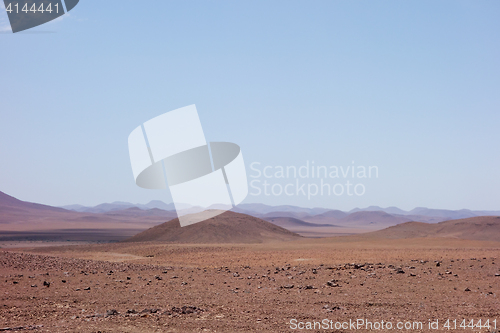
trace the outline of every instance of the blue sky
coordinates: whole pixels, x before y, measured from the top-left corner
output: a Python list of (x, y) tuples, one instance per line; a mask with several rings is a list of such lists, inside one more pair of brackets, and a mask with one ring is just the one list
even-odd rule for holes
[[(9, 33), (5, 9), (0, 10), (0, 190), (21, 199), (53, 205), (78, 204), (92, 205), (118, 200), (144, 203), (154, 199), (170, 201), (168, 191), (144, 190), (134, 184), (127, 148), (127, 136), (136, 126), (160, 114), (187, 105), (196, 104), (207, 140), (235, 142), (241, 146), (246, 165), (259, 161), (262, 166), (300, 166), (309, 161), (328, 166), (377, 165), (380, 177), (362, 181), (367, 190), (363, 196), (317, 196), (309, 200), (302, 196), (249, 196), (246, 201), (348, 209), (370, 205), (412, 207), (490, 209), (500, 209), (500, 93), (500, 3), (496, 1), (177, 1), (106, 1), (97, 3), (83, 0), (61, 19), (18, 34)], [(288, 180), (272, 180), (284, 184)]]

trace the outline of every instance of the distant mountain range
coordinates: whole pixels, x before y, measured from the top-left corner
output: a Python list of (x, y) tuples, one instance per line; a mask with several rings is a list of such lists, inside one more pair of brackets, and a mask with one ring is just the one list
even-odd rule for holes
[[(166, 204), (162, 201), (158, 200), (154, 200), (146, 204), (134, 204), (126, 202), (117, 201), (110, 203), (104, 203), (96, 206), (90, 207), (85, 206), (76, 204), (74, 205), (70, 205), (59, 207), (61, 208), (78, 212), (99, 213), (104, 213), (112, 211), (123, 210), (129, 208), (138, 208), (143, 210), (154, 209), (158, 209), (170, 211), (176, 209), (173, 203)], [(190, 208), (187, 205), (186, 208)]]
[[(24, 235), (28, 232), (60, 234), (62, 239), (85, 238), (84, 234), (92, 239), (91, 230), (109, 235), (116, 234), (110, 240), (119, 240), (151, 227), (176, 218), (177, 213), (173, 204), (157, 200), (144, 204), (136, 204), (125, 202), (104, 203), (93, 207), (78, 205), (56, 207), (21, 201), (0, 191), (0, 239), (15, 239), (18, 232)], [(356, 234), (379, 230), (409, 222), (439, 223), (444, 221), (482, 216), (500, 216), (500, 211), (446, 210), (419, 207), (407, 212), (396, 207), (385, 208), (374, 206), (361, 209), (357, 208), (347, 212), (323, 208), (307, 208), (289, 205), (273, 206), (262, 204), (242, 204), (231, 210), (236, 213), (246, 214), (307, 237), (326, 237), (338, 235)], [(195, 213), (204, 209), (183, 204), (181, 213)], [(103, 235), (101, 239), (108, 237)]]
[[(231, 211), (256, 217), (305, 236), (312, 237), (323, 237), (367, 232), (381, 229), (412, 221), (428, 223), (437, 223), (449, 220), (467, 218), (479, 216), (500, 216), (500, 211), (474, 211), (465, 209), (457, 210), (432, 209), (421, 207), (406, 211), (396, 207), (383, 208), (378, 206), (372, 206), (365, 208), (356, 208), (349, 211), (334, 210), (325, 208), (307, 208), (289, 205), (272, 206), (258, 203), (240, 204)], [(135, 208), (147, 211), (151, 209), (167, 210), (175, 213), (175, 208), (172, 203), (168, 204), (158, 200), (143, 204), (135, 204), (124, 202), (116, 202), (104, 204), (93, 207), (85, 207), (76, 205), (61, 207), (82, 212), (108, 213), (112, 211), (122, 211), (125, 207), (129, 209)], [(182, 214), (198, 212), (204, 208), (184, 205)]]
[(176, 211), (161, 210), (156, 208), (144, 210), (134, 207), (121, 206), (126, 209), (109, 211), (102, 213), (93, 213), (72, 211), (66, 209), (22, 201), (0, 191), (0, 240), (49, 240), (66, 241), (70, 240), (85, 241), (113, 241), (125, 239), (139, 232), (177, 217)]
[[(384, 208), (377, 206), (371, 206), (364, 208), (355, 208), (347, 212), (324, 208), (306, 208), (297, 206), (287, 205), (272, 206), (258, 203), (252, 203), (250, 204), (241, 204), (236, 207), (232, 211), (253, 215), (269, 217), (294, 217), (305, 218), (314, 216), (327, 218), (332, 217), (336, 219), (341, 218), (353, 213), (360, 212), (370, 212), (379, 211), (396, 216), (400, 215), (417, 217), (422, 216), (447, 219), (455, 219), (479, 216), (500, 216), (500, 210), (495, 211), (460, 209), (462, 210), (455, 210), (433, 209), (422, 207), (415, 208), (410, 211), (406, 211), (396, 207), (390, 207)], [(163, 210), (172, 211), (176, 209), (173, 203), (168, 203), (158, 200), (153, 200), (146, 204), (135, 204), (127, 202), (116, 201), (111, 203), (105, 203), (91, 207), (76, 204), (74, 205), (61, 206), (60, 208), (79, 212), (102, 213), (136, 207), (143, 210), (156, 208)], [(202, 210), (202, 207), (193, 207), (183, 203), (182, 209)]]

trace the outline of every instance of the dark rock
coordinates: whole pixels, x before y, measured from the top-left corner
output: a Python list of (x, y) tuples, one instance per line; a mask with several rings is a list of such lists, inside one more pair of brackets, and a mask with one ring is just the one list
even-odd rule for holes
[(44, 281), (43, 284), (43, 286), (50, 287), (50, 282)]
[(106, 316), (110, 316), (117, 315), (119, 314), (117, 310), (113, 309), (110, 309), (112, 310), (108, 310), (106, 313)]
[(337, 282), (336, 280), (330, 280), (329, 282), (328, 280), (326, 284), (331, 287), (340, 287), (340, 286)]
[(194, 313), (203, 312), (203, 310), (195, 306), (182, 306), (181, 308), (174, 307), (173, 306), (171, 311), (172, 313), (185, 314), (189, 314)]

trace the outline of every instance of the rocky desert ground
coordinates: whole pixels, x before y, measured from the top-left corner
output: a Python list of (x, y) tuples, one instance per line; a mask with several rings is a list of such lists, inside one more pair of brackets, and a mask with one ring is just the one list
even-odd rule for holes
[[(303, 235), (321, 234), (320, 226), (308, 227), (307, 222), (288, 217), (275, 224), (247, 214), (227, 212), (205, 221), (181, 228), (177, 219), (171, 220), (167, 212), (157, 210), (139, 211), (135, 209), (101, 214), (72, 212), (53, 207), (24, 202), (0, 193), (0, 218), (2, 241), (0, 251), (0, 331), (17, 332), (274, 332), (496, 332), (500, 322), (500, 218), (495, 216), (478, 216), (435, 223), (410, 222), (392, 223), (395, 218), (382, 213), (354, 213), (341, 219), (364, 216), (363, 225), (380, 223), (379, 230), (355, 235), (308, 239)], [(297, 234), (291, 226), (292, 222), (299, 228), (309, 227), (305, 233)], [(111, 240), (123, 240), (115, 243), (101, 243)]]
[[(253, 244), (169, 244), (153, 242), (104, 244), (7, 249), (0, 252), (0, 331), (69, 332), (349, 332), (353, 331), (368, 332), (429, 332), (440, 331), (475, 332), (495, 332), (494, 323), (500, 322), (500, 243), (445, 238), (381, 239), (348, 236), (322, 239), (302, 239), (290, 241)], [(375, 326), (351, 326), (360, 319)], [(479, 327), (460, 327), (464, 319), (475, 326), (481, 321)], [(445, 327), (447, 319), (451, 321), (451, 330)], [(429, 329), (429, 322), (439, 325)], [(489, 321), (490, 328), (483, 326)]]

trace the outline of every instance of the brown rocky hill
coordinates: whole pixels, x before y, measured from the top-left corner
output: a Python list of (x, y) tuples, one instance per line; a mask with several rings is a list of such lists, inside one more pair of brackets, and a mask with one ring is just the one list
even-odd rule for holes
[(273, 224), (287, 229), (290, 230), (290, 228), (299, 227), (310, 227), (308, 228), (323, 227), (327, 226), (330, 227), (335, 225), (327, 224), (318, 224), (306, 222), (295, 218), (289, 217), (276, 217), (272, 218), (265, 218), (265, 220)]
[(440, 237), (487, 241), (500, 241), (500, 217), (496, 216), (481, 216), (455, 220), (451, 220), (433, 224), (418, 222), (407, 222), (381, 230), (365, 234), (363, 237), (374, 238), (399, 239), (414, 238)]
[(151, 241), (175, 243), (259, 243), (279, 241), (287, 241), (302, 238), (297, 234), (268, 222), (255, 217), (244, 214), (228, 211), (219, 215), (201, 222), (183, 227), (180, 226), (178, 219), (172, 220), (144, 231), (124, 241), (127, 242), (146, 242)]
[(108, 214), (82, 213), (30, 202), (22, 201), (0, 191), (0, 240), (47, 240), (112, 241), (125, 239), (146, 229), (159, 224), (176, 216), (175, 212), (156, 210), (144, 210), (133, 209), (113, 212)]
[(13, 213), (32, 211), (40, 212), (40, 211), (63, 212), (68, 212), (64, 209), (45, 205), (23, 201), (22, 201), (14, 197), (10, 196), (5, 193), (0, 191), (0, 213), (15, 212)]
[(336, 221), (336, 224), (342, 225), (361, 226), (390, 226), (399, 224), (405, 222), (412, 221), (406, 217), (398, 216), (399, 217), (380, 211), (359, 211), (361, 212), (356, 212), (349, 215)]
[(342, 226), (359, 227), (363, 227), (371, 229), (380, 229), (406, 222), (410, 221), (412, 220), (404, 216), (395, 216), (382, 211), (360, 211), (349, 214), (338, 211), (333, 211), (318, 215), (302, 219), (305, 221), (318, 224), (333, 224)]

